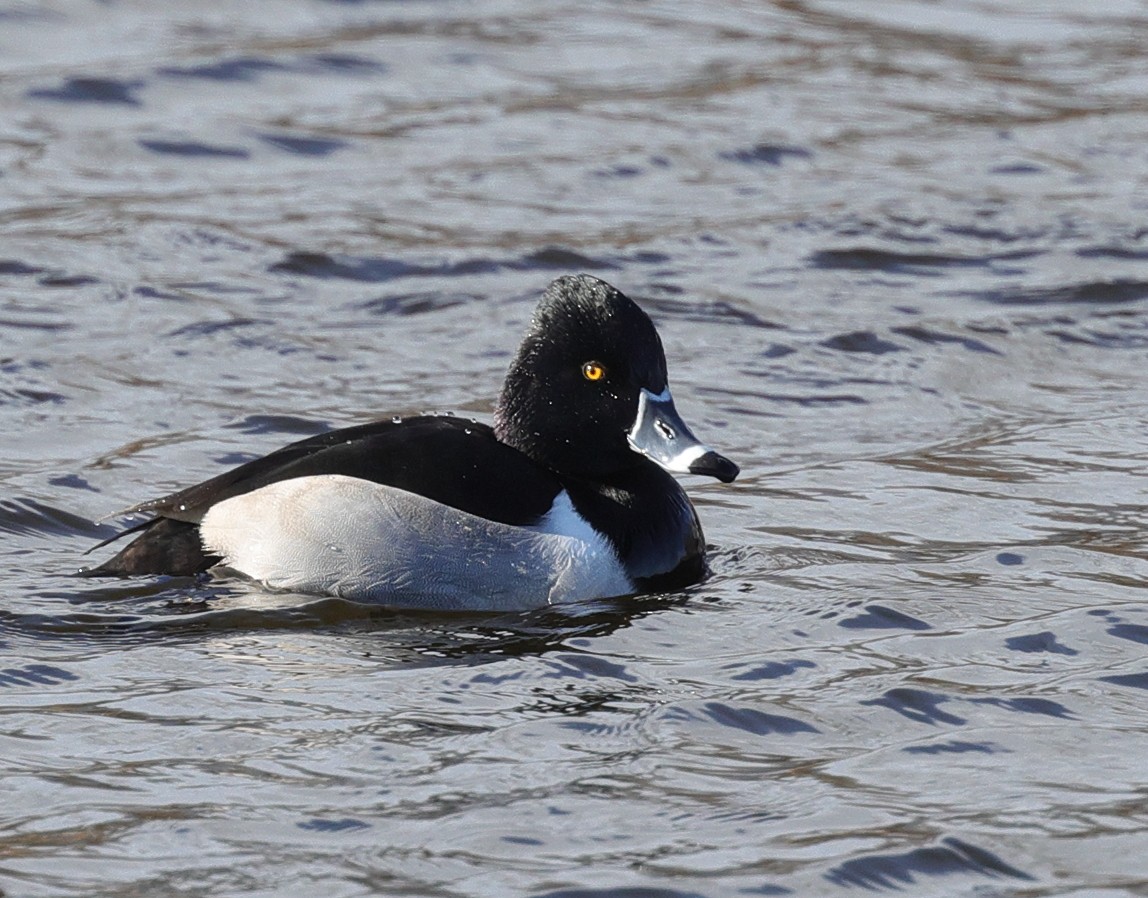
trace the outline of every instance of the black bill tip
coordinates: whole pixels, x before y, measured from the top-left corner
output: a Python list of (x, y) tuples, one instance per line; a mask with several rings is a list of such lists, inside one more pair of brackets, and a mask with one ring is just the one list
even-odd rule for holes
[(689, 473), (714, 477), (723, 483), (729, 483), (736, 479), (740, 472), (740, 468), (734, 462), (712, 450), (706, 452), (689, 464)]

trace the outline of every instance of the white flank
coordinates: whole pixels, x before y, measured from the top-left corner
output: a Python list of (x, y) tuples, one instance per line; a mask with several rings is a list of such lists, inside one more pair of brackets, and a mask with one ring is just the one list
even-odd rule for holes
[(530, 529), (499, 524), (450, 508), (413, 493), (339, 474), (285, 480), (216, 504), (205, 514), (200, 529), (205, 548), (223, 557), (225, 565), (272, 588), (335, 596), (396, 606), (468, 610), (518, 610), (629, 593), (634, 589), (606, 540), (577, 515), (564, 493), (538, 527)]

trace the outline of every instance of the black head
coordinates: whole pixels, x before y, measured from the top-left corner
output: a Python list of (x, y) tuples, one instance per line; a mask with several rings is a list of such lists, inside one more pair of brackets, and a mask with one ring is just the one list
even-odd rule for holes
[[(547, 289), (507, 375), (495, 414), (495, 429), (500, 439), (560, 473), (589, 477), (608, 476), (639, 464), (649, 457), (670, 470), (692, 470), (728, 481), (737, 475), (736, 467), (696, 441), (675, 413), (669, 394), (663, 346), (651, 320), (635, 303), (607, 283), (587, 275), (559, 277)], [(648, 420), (655, 411), (661, 422)], [(726, 464), (715, 467), (715, 458)]]

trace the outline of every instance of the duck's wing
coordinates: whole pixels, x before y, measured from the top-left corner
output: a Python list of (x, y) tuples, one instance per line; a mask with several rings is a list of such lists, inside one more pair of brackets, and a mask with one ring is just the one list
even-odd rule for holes
[(128, 508), (123, 514), (150, 514), (153, 519), (123, 532), (140, 534), (115, 557), (86, 573), (93, 574), (195, 574), (212, 566), (219, 559), (204, 552), (199, 543), (199, 521), (214, 504), (273, 483), (305, 476), (337, 474), (400, 488), (486, 519), (514, 525), (531, 524), (548, 511), (561, 485), (553, 474), (514, 449), (498, 441), (488, 425), (448, 416), (423, 416), (398, 420), (386, 420), (333, 431), (299, 441), (189, 488)]

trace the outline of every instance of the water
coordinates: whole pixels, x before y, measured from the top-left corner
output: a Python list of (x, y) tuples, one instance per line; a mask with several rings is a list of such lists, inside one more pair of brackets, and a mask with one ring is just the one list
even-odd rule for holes
[[(1148, 895), (1148, 528), (1145, 497), (1148, 447), (1147, 11), (1140, 2), (633, 3), (176, 3), (0, 4), (0, 522), (4, 592), (0, 613), (0, 888), (6, 896), (255, 895), (683, 898), (898, 890), (916, 896)], [(712, 578), (690, 591), (546, 614), (484, 618), (390, 615), (335, 601), (269, 595), (235, 582), (85, 583), (69, 576), (108, 527), (93, 520), (325, 427), (432, 409), (485, 417), (538, 294), (552, 276), (585, 269), (640, 299), (663, 332), (678, 406), (697, 432), (743, 466), (736, 485), (689, 482), (711, 542)]]

